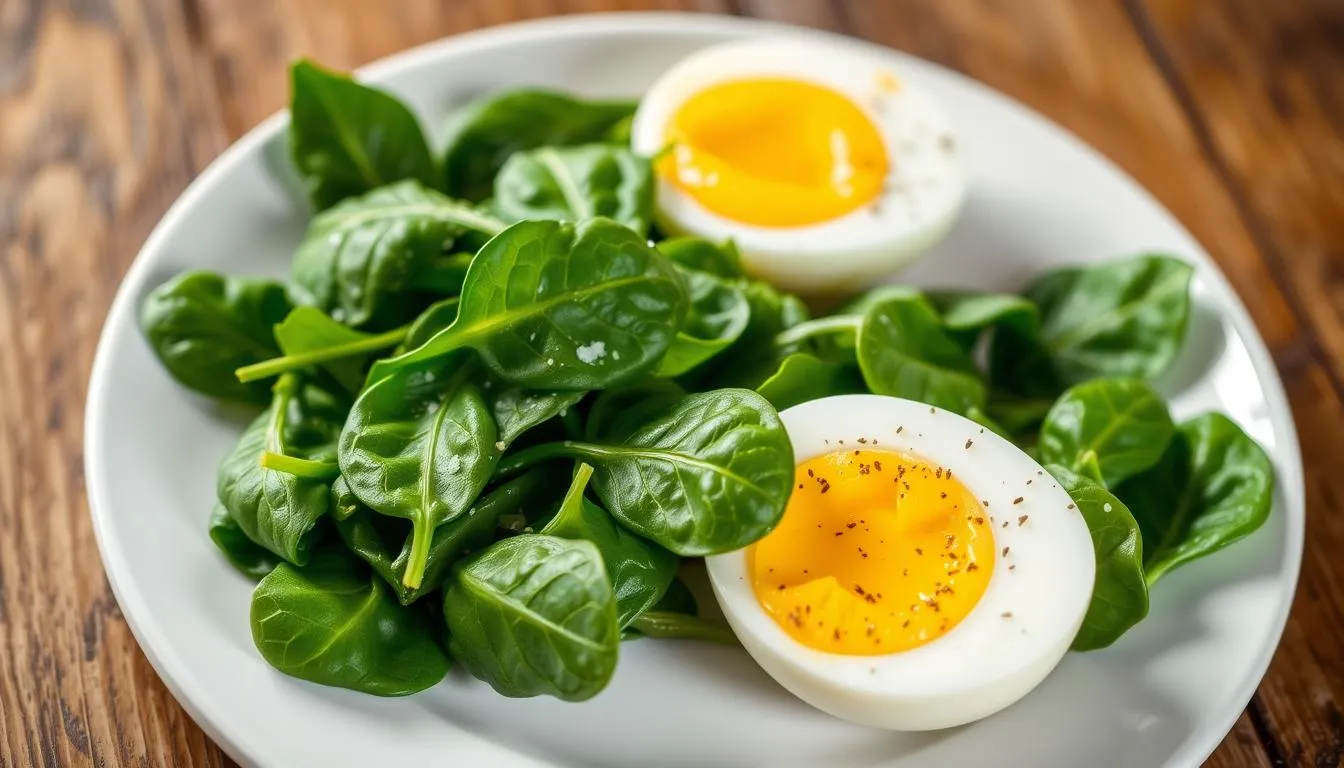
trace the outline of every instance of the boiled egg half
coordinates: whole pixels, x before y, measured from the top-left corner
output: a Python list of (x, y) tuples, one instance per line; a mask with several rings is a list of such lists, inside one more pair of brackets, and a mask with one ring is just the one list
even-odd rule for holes
[(1087, 525), (1068, 494), (1040, 465), (1011, 443), (966, 418), (913, 401), (874, 395), (825, 397), (782, 412), (797, 460), (795, 487), (782, 521), (769, 535), (747, 548), (707, 559), (710, 580), (725, 617), (750, 655), (786, 689), (819, 709), (856, 723), (897, 730), (930, 730), (973, 722), (1014, 703), (1042, 681), (1061, 659), (1079, 630), (1092, 596), (1096, 559)]
[(634, 151), (656, 157), (659, 225), (667, 232), (735, 242), (750, 273), (790, 291), (817, 294), (852, 289), (885, 276), (940, 241), (952, 225), (967, 193), (962, 149), (950, 121), (933, 102), (892, 68), (890, 60), (853, 45), (784, 38), (729, 43), (705, 49), (672, 66), (644, 95), (631, 127)]

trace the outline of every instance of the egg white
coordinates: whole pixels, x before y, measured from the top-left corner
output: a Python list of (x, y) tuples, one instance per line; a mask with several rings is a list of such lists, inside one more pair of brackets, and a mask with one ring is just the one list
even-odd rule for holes
[[(946, 236), (963, 204), (968, 189), (963, 150), (950, 120), (929, 98), (894, 72), (886, 61), (855, 46), (784, 38), (729, 43), (707, 48), (683, 60), (664, 73), (642, 99), (631, 126), (634, 151), (651, 156), (665, 149), (667, 127), (680, 105), (699, 92), (721, 82), (757, 77), (783, 77), (817, 83), (849, 98), (867, 115), (886, 145), (889, 167), (885, 188), (875, 200), (842, 217), (816, 224), (796, 227), (766, 227), (744, 224), (711, 212), (665, 178), (659, 177), (657, 219), (661, 228), (672, 234), (690, 234), (716, 241), (734, 239), (748, 271), (787, 290), (804, 293), (830, 293), (869, 284), (911, 261)], [(894, 76), (900, 87), (893, 93), (880, 89), (878, 82)]]
[(728, 622), (755, 661), (791, 693), (825, 712), (856, 723), (897, 730), (930, 730), (974, 722), (1012, 704), (1040, 683), (1059, 662), (1079, 630), (1091, 598), (1095, 576), (1095, 557), (1088, 527), (1069, 496), (1043, 468), (1013, 444), (966, 418), (910, 400), (874, 395), (846, 395), (811, 401), (786, 410), (781, 415), (799, 464), (819, 455), (859, 447), (905, 451), (947, 468), (978, 498), (990, 503), (984, 510), (992, 522), (996, 562), (985, 592), (971, 612), (946, 634), (912, 650), (885, 655), (843, 655), (814, 650), (794, 640), (764, 611), (752, 588), (745, 549), (707, 558), (708, 573), (717, 599)]

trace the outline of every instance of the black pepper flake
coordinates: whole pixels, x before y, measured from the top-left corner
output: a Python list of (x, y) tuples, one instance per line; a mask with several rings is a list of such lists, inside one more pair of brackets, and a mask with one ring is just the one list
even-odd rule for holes
[(840, 631), (837, 629), (833, 631), (833, 637), (836, 641), (840, 640)]
[(966, 569), (967, 573), (978, 570), (978, 564), (973, 562), (968, 564)]
[(778, 586), (778, 590), (783, 591), (787, 588), (785, 584), (781, 584)]
[(859, 437), (861, 438), (858, 438), (858, 442), (862, 444), (866, 444), (868, 443), (868, 439), (863, 437)]
[(900, 434), (903, 430), (903, 426), (898, 426), (895, 433)]
[(878, 472), (882, 472), (882, 466), (880, 461), (874, 460), (873, 466)]
[(936, 478), (938, 479), (942, 479), (943, 471), (941, 467), (940, 467), (936, 469)]
[(797, 485), (798, 489), (804, 489), (804, 484), (800, 483)]
[[(940, 498), (945, 499), (947, 498), (947, 493), (945, 492), (941, 492), (940, 494)], [(799, 487), (802, 488), (801, 484)]]
[(974, 518), (974, 523), (979, 526), (984, 524), (985, 520), (982, 516), (978, 516)]
[(866, 594), (864, 589), (860, 585), (856, 584), (854, 588), (855, 593), (861, 596)]
[(982, 505), (987, 508), (990, 506), (989, 502), (986, 500), (982, 500)]
[(1033, 481), (1030, 479), (1029, 478), (1026, 482), (1026, 485), (1031, 485)]
[(828, 492), (830, 487), (829, 483), (828, 483), (821, 486), (820, 493), (824, 494)]
[(903, 568), (902, 571), (902, 576), (904, 576), (908, 577), (908, 569)]
[(1007, 619), (1012, 617), (1012, 613), (1010, 612), (1004, 612), (1000, 615), (1004, 618)]
[(859, 468), (859, 475), (866, 475), (870, 474), (871, 469), (869, 465), (860, 463)]
[(1075, 504), (1069, 503), (1071, 504), (1067, 505), (1067, 509), (1072, 510), (1076, 508)]
[(1013, 565), (1009, 565), (1008, 570), (1010, 571), (1015, 570), (1016, 566), (1014, 563)]
[(1010, 548), (1011, 547), (1005, 546), (1002, 550), (1002, 556), (1005, 557), (1009, 554)]
[(911, 620), (907, 619), (901, 625), (903, 629), (909, 627), (910, 621)]
[(1028, 515), (1021, 515), (1018, 519), (1018, 525), (1022, 527), (1028, 519)]
[(1024, 497), (1019, 496), (1013, 499), (1012, 504), (1016, 505), (1021, 503), (1024, 501)]
[(807, 472), (809, 478), (815, 477), (815, 474), (813, 469), (809, 468)]
[(914, 550), (917, 555), (922, 556), (923, 552), (921, 548), (915, 548), (915, 550)]
[(1008, 521), (1006, 520), (1002, 523), (1001, 528), (1007, 529), (1008, 525)]
[(860, 455), (860, 451), (859, 449), (855, 449), (853, 453), (854, 456), (858, 456)]
[(843, 535), (843, 531), (836, 531), (834, 535), (835, 537), (839, 537)]
[(851, 529), (855, 528), (857, 524), (853, 522), (846, 524), (846, 529)]

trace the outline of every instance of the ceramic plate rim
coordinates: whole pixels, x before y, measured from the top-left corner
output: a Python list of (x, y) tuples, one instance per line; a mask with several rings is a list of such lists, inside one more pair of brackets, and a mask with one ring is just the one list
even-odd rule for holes
[[(108, 483), (100, 455), (86, 449), (101, 444), (111, 363), (110, 338), (133, 315), (136, 290), (161, 257), (167, 236), (199, 199), (207, 197), (228, 171), (286, 127), (288, 115), (284, 109), (259, 123), (215, 158), (182, 192), (152, 231), (125, 274), (105, 318), (92, 365), (85, 415), (85, 470), (88, 501), (96, 540), (109, 584), (136, 641), (165, 685), (197, 724), (236, 761), (264, 765), (276, 764), (274, 755), (265, 754), (242, 733), (231, 732), (211, 695), (194, 684), (192, 672), (179, 652), (163, 636), (160, 619), (148, 614), (140, 593), (127, 584), (129, 567), (112, 527)], [(1305, 527), (1304, 477), (1297, 434), (1283, 385), (1265, 343), (1245, 307), (1219, 267), (1201, 246), (1187, 255), (1205, 269), (1200, 273), (1213, 283), (1215, 304), (1227, 315), (1245, 344), (1268, 406), (1271, 423), (1290, 439), (1276, 449), (1287, 514), (1283, 574), (1278, 583), (1280, 601), (1270, 635), (1216, 723), (1216, 729), (1198, 728), (1172, 757), (1173, 765), (1200, 765), (1230, 732), (1264, 676), (1284, 631), (1300, 573)], [(695, 33), (776, 31), (834, 40), (835, 34), (759, 19), (667, 12), (615, 12), (534, 19), (475, 30), (420, 45), (382, 59), (356, 71), (361, 80), (377, 83), (452, 52), (486, 49), (496, 45), (563, 38), (577, 33), (615, 35), (644, 31)], [(936, 63), (920, 60), (995, 101), (1003, 109), (1028, 114), (1046, 126), (1056, 140), (1080, 148), (1125, 181), (1133, 195), (1144, 199), (1169, 219), (1172, 227), (1199, 243), (1147, 190), (1108, 158), (1050, 119), (1007, 95)], [(891, 52), (887, 47), (857, 39), (846, 38), (873, 51)]]

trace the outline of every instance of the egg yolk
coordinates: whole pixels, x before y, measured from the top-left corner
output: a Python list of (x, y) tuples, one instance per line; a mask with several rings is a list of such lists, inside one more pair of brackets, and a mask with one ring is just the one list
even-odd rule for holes
[(819, 456), (798, 466), (793, 494), (780, 525), (750, 549), (747, 560), (755, 594), (767, 613), (796, 641), (819, 651), (856, 655), (886, 654), (915, 648), (948, 632), (970, 613), (984, 593), (995, 565), (994, 538), (987, 510), (950, 471), (910, 454), (889, 450), (853, 449)]
[(665, 135), (673, 149), (659, 162), (659, 173), (709, 211), (736, 222), (766, 227), (788, 227), (814, 224), (838, 218), (872, 202), (880, 193), (889, 168), (885, 142), (868, 116), (851, 100), (827, 87), (792, 79), (748, 79), (720, 83), (694, 94), (674, 113)]

